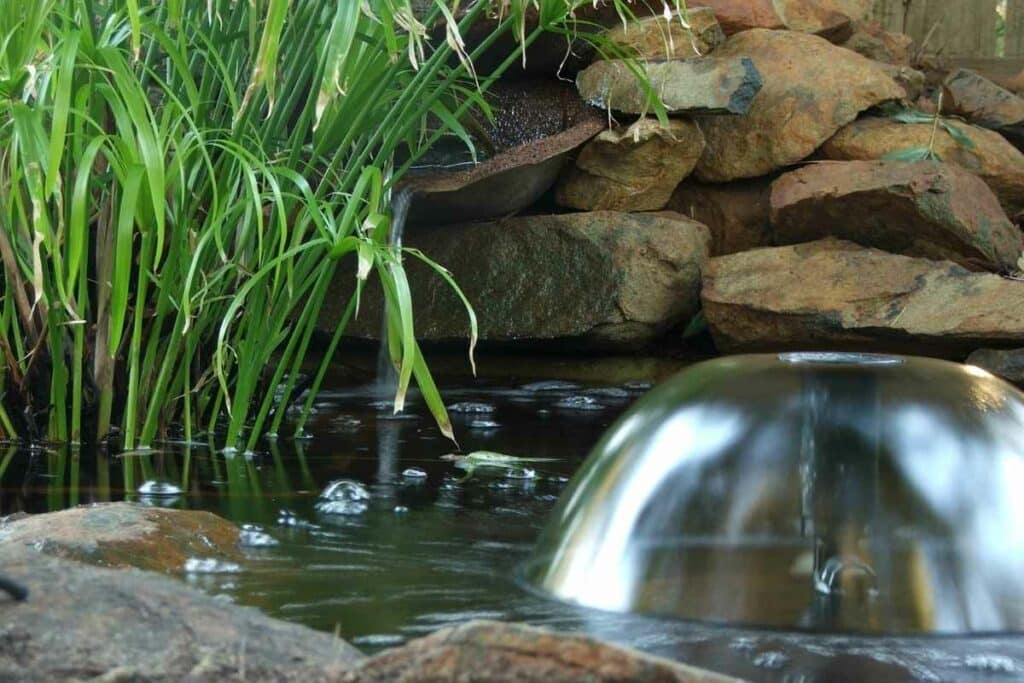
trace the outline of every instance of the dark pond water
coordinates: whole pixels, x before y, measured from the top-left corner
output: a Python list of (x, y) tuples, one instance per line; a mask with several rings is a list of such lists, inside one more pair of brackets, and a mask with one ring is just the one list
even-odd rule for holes
[[(1024, 644), (1017, 638), (923, 639), (855, 638), (738, 630), (599, 612), (553, 602), (524, 588), (516, 577), (560, 492), (600, 435), (650, 384), (646, 376), (617, 373), (614, 382), (579, 384), (509, 378), (500, 384), (464, 383), (443, 387), (448, 405), (463, 404), (451, 413), (463, 451), (484, 450), (554, 460), (535, 464), (532, 478), (507, 477), (503, 471), (477, 473), (470, 479), (439, 456), (453, 451), (417, 401), (398, 417), (368, 389), (339, 389), (320, 396), (309, 440), (266, 443), (258, 453), (230, 457), (205, 448), (174, 446), (152, 453), (107, 457), (91, 453), (9, 450), (0, 457), (0, 514), (54, 510), (80, 503), (127, 499), (153, 504), (208, 510), (254, 528), (244, 564), (234, 572), (199, 566), (184, 575), (190, 584), (281, 618), (337, 633), (366, 651), (379, 650), (468, 618), (520, 621), (584, 633), (756, 681), (1024, 680)], [(327, 514), (317, 509), (318, 496), (332, 482), (346, 479), (365, 488), (369, 499), (348, 501), (348, 514)], [(147, 481), (160, 481), (182, 490), (177, 496), (140, 495)]]

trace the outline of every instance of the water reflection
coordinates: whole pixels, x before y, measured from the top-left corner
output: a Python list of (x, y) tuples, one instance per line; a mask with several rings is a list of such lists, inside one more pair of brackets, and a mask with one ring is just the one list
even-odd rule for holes
[(658, 388), (628, 412), (600, 443), (571, 486), (539, 546), (530, 578), (562, 599), (604, 609), (664, 614), (714, 622), (829, 631), (884, 633), (962, 633), (1024, 630), (1024, 403), (1024, 394), (986, 373), (941, 361), (895, 357), (793, 354), (726, 358), (694, 366)]

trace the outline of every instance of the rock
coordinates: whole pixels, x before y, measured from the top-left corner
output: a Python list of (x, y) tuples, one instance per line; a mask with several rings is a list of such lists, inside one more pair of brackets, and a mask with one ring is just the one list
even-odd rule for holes
[(876, 61), (875, 63), (889, 75), (903, 90), (903, 100), (914, 102), (921, 98), (925, 90), (927, 77), (924, 72), (905, 65), (897, 65)]
[(4, 574), (29, 587), (29, 599), (19, 603), (0, 601), (3, 618), (0, 628), (0, 681), (188, 681), (197, 683), (233, 680), (266, 681), (334, 681), (363, 658), (357, 650), (338, 638), (302, 626), (271, 619), (252, 608), (236, 606), (165, 577), (141, 571), (103, 569), (52, 557), (20, 546), (3, 548), (2, 565)]
[(643, 118), (627, 128), (604, 131), (581, 150), (573, 167), (558, 188), (556, 199), (560, 205), (585, 210), (643, 211), (660, 209), (665, 206), (677, 185), (691, 173), (704, 148), (704, 138), (696, 124), (686, 120), (672, 119), (666, 129), (654, 118)]
[[(476, 309), (482, 342), (557, 341), (563, 345), (587, 348), (636, 349), (670, 328), (686, 323), (698, 310), (700, 275), (710, 240), (707, 228), (682, 216), (598, 212), (543, 216), (526, 216), (495, 222), (410, 231), (405, 244), (420, 248), (449, 270)], [(413, 295), (417, 338), (423, 341), (456, 341), (464, 344), (469, 332), (463, 307), (444, 282), (431, 270), (407, 259), (407, 270)], [(361, 315), (348, 328), (350, 336), (377, 338), (381, 317), (379, 287), (374, 280), (364, 293)], [(336, 286), (340, 296), (330, 296), (321, 317), (321, 327), (332, 331), (341, 315), (354, 281), (351, 273), (343, 273)]]
[(753, 101), (748, 115), (740, 117), (698, 117), (707, 141), (705, 152), (695, 171), (699, 179), (708, 182), (721, 182), (764, 175), (806, 158), (841, 127), (854, 119), (860, 111), (887, 100), (900, 98), (904, 92), (883, 69), (870, 60), (813, 35), (782, 31), (752, 30), (732, 36), (716, 53), (716, 57), (749, 55), (762, 73), (764, 85)]
[(836, 43), (840, 43), (848, 39), (853, 34), (852, 18), (843, 11), (843, 3), (836, 0), (777, 0), (775, 6), (786, 28), (796, 31), (818, 35)]
[(1021, 71), (1006, 82), (1007, 89), (1019, 95), (1024, 96), (1024, 68)]
[(1024, 385), (1024, 349), (980, 349), (971, 353), (966, 360), (967, 364), (974, 365), (1015, 384)]
[(567, 161), (568, 154), (605, 128), (605, 117), (597, 110), (582, 103), (571, 85), (531, 81), (495, 84), (487, 93), (495, 115), (494, 122), (475, 122), (478, 149), (490, 151), (490, 157), (476, 165), (466, 155), (464, 142), (453, 139), (454, 152), (437, 147), (420, 160), (404, 183), (416, 191), (409, 215), (409, 222), (436, 225), (508, 215), (533, 204), (555, 184)]
[(686, 29), (677, 17), (667, 20), (663, 16), (647, 17), (625, 25), (619, 24), (605, 32), (605, 38), (632, 56), (648, 59), (673, 59), (707, 55), (725, 40), (725, 35), (712, 10), (698, 7), (688, 13), (690, 27)]
[(705, 318), (720, 352), (828, 349), (872, 350), (961, 358), (980, 346), (1009, 347), (1024, 345), (1024, 283), (985, 273), (974, 273), (954, 264), (895, 255), (832, 239), (796, 245), (762, 249), (710, 259), (702, 292)]
[(675, 191), (666, 208), (689, 217), (707, 226), (711, 235), (711, 254), (716, 256), (734, 253), (772, 244), (769, 216), (771, 179), (755, 179), (724, 184), (706, 184), (689, 181), (682, 183)]
[[(650, 62), (642, 65), (654, 91), (660, 98), (668, 113), (706, 112), (744, 114), (748, 112), (752, 100), (762, 87), (760, 74), (750, 59), (740, 55), (732, 55), (725, 60), (714, 56), (691, 59)], [(604, 60), (596, 62), (581, 72), (577, 78), (577, 87), (582, 98), (593, 106), (631, 114), (642, 114), (651, 112), (647, 92), (632, 70), (632, 66), (626, 60)]]
[(1024, 99), (1001, 87), (973, 71), (961, 68), (949, 75), (943, 84), (945, 110), (967, 117), (972, 123), (988, 128), (999, 129), (1012, 126), (1024, 122)]
[(771, 219), (777, 245), (813, 241), (830, 235), (891, 252), (939, 260), (951, 260), (972, 269), (1011, 270), (1016, 266), (1022, 244), (1020, 231), (1010, 222), (995, 196), (983, 181), (957, 166), (933, 161), (906, 162), (896, 161), (818, 162), (784, 175), (773, 183), (771, 194)]
[(784, 29), (785, 25), (774, 6), (773, 0), (696, 0), (693, 4), (692, 11), (700, 6), (708, 7), (713, 11), (724, 32), (729, 35), (756, 28), (777, 29)]
[(898, 66), (909, 66), (911, 59), (911, 48), (913, 44), (913, 39), (903, 33), (896, 33), (885, 30), (879, 22), (856, 22), (851, 36), (842, 43), (843, 47), (854, 51), (869, 59)]
[(583, 636), (555, 633), (531, 626), (481, 621), (474, 621), (446, 629), (375, 656), (348, 673), (344, 680), (350, 683), (379, 683), (395, 681), (418, 683), (449, 681), (491, 681), (495, 683), (537, 681), (552, 683), (725, 683), (736, 679), (597, 641)]
[(53, 556), (72, 559), (104, 567), (133, 567), (171, 574), (181, 573), (188, 558), (211, 558), (230, 561), (241, 557), (237, 545), (239, 530), (235, 525), (209, 512), (152, 507), (132, 503), (120, 502), (87, 505), (51, 513), (25, 516), (0, 525), (0, 553), (19, 547), (31, 547)]
[[(973, 143), (973, 148), (958, 143), (941, 125), (935, 133), (933, 149), (943, 161), (959, 166), (983, 179), (993, 191), (1008, 214), (1014, 215), (1024, 209), (1024, 155), (997, 133), (959, 121), (949, 121)], [(888, 118), (868, 117), (858, 120), (846, 126), (821, 147), (820, 153), (823, 158), (835, 160), (874, 160), (897, 151), (915, 148), (927, 148), (932, 138), (933, 126), (927, 123), (905, 124)]]

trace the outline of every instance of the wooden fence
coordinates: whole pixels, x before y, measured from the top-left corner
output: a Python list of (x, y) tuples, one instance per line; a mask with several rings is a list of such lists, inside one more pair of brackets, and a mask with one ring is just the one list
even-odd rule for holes
[[(939, 54), (949, 57), (992, 58), (1000, 57), (1015, 58), (1024, 57), (1024, 0), (877, 0), (875, 18), (890, 30), (906, 33), (914, 38), (916, 44), (925, 46), (924, 53)], [(1001, 40), (996, 36), (1001, 11), (1004, 17), (1005, 31)]]

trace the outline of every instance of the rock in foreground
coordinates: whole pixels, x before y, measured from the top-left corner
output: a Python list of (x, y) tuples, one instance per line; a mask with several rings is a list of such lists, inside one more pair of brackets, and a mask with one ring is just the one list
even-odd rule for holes
[(798, 245), (763, 249), (710, 259), (702, 292), (706, 322), (722, 352), (767, 351), (790, 349), (830, 349), (871, 350), (962, 358), (976, 348), (1024, 346), (1024, 283), (995, 275), (974, 273), (957, 265), (889, 254), (838, 240), (831, 239)]
[(933, 149), (944, 162), (957, 165), (982, 178), (995, 193), (1008, 214), (1012, 216), (1024, 210), (1024, 155), (998, 133), (959, 121), (949, 122), (971, 141), (971, 147), (956, 141), (941, 125), (936, 129), (929, 123), (901, 123), (892, 119), (879, 117), (866, 117), (844, 127), (821, 148), (820, 153), (825, 158), (835, 160), (877, 160), (888, 154), (915, 148), (927, 148), (933, 141)]
[(599, 642), (583, 636), (560, 634), (525, 625), (478, 621), (445, 629), (396, 649), (389, 650), (367, 661), (347, 675), (345, 680), (354, 683), (380, 683), (396, 681), (415, 683), (450, 681), (470, 682), (521, 683), (528, 681), (556, 683), (728, 683), (736, 679)]
[(680, 182), (691, 173), (704, 148), (704, 138), (696, 124), (685, 120), (671, 120), (665, 128), (656, 119), (643, 118), (627, 128), (604, 131), (581, 150), (573, 167), (560, 184), (556, 195), (559, 205), (585, 210), (645, 211), (663, 208)]
[[(406, 245), (419, 248), (450, 271), (477, 311), (481, 341), (493, 342), (563, 340), (567, 345), (619, 349), (637, 349), (673, 326), (684, 324), (698, 311), (700, 276), (710, 240), (706, 227), (681, 216), (598, 212), (543, 216), (525, 216), (502, 221), (415, 231), (407, 235)], [(464, 308), (446, 283), (433, 271), (407, 257), (406, 262), (414, 303), (416, 333), (419, 340), (465, 342), (469, 331)], [(381, 318), (379, 290), (375, 284), (365, 290), (361, 314), (349, 329), (349, 334), (376, 339)], [(330, 297), (321, 316), (321, 326), (333, 330), (348, 294)], [(340, 293), (352, 291), (353, 273), (344, 272), (337, 284)]]
[(1016, 266), (1022, 247), (1020, 232), (1007, 218), (998, 201), (983, 181), (957, 166), (933, 161), (908, 162), (892, 161), (818, 162), (784, 175), (772, 185), (771, 216), (777, 245), (806, 242), (832, 236), (895, 253), (940, 260), (950, 260), (975, 270), (1009, 271)]
[(0, 525), (0, 554), (19, 548), (32, 547), (47, 554), (105, 567), (133, 567), (170, 574), (181, 573), (188, 558), (236, 560), (241, 556), (237, 547), (239, 530), (234, 524), (208, 512), (151, 507), (138, 504), (119, 502), (81, 506), (53, 513), (28, 516)]
[(136, 570), (108, 570), (50, 557), (30, 549), (6, 547), (1, 554), (3, 573), (30, 587), (29, 599), (18, 604), (0, 600), (0, 680), (13, 682), (60, 681), (188, 681), (196, 683), (227, 681), (336, 681), (363, 656), (341, 639), (300, 626), (267, 618), (253, 608), (234, 606), (164, 577)]
[(749, 56), (761, 73), (764, 82), (747, 115), (736, 117), (699, 116), (699, 123), (707, 141), (705, 152), (696, 169), (697, 178), (707, 182), (721, 182), (764, 175), (807, 158), (840, 128), (856, 118), (858, 113), (881, 102), (902, 97), (904, 92), (881, 65), (814, 35), (785, 31), (753, 30), (732, 36), (714, 55), (721, 59)]
[[(752, 100), (762, 87), (761, 76), (751, 60), (742, 55), (735, 55), (722, 60), (715, 56), (691, 59), (677, 59), (648, 63), (637, 68), (644, 68), (651, 87), (669, 113), (713, 112), (717, 113), (744, 114), (749, 111)], [(604, 109), (633, 114), (643, 114), (651, 111), (647, 91), (634, 73), (629, 62), (622, 60), (603, 60), (594, 63), (577, 76), (577, 87), (581, 97), (589, 104)]]

